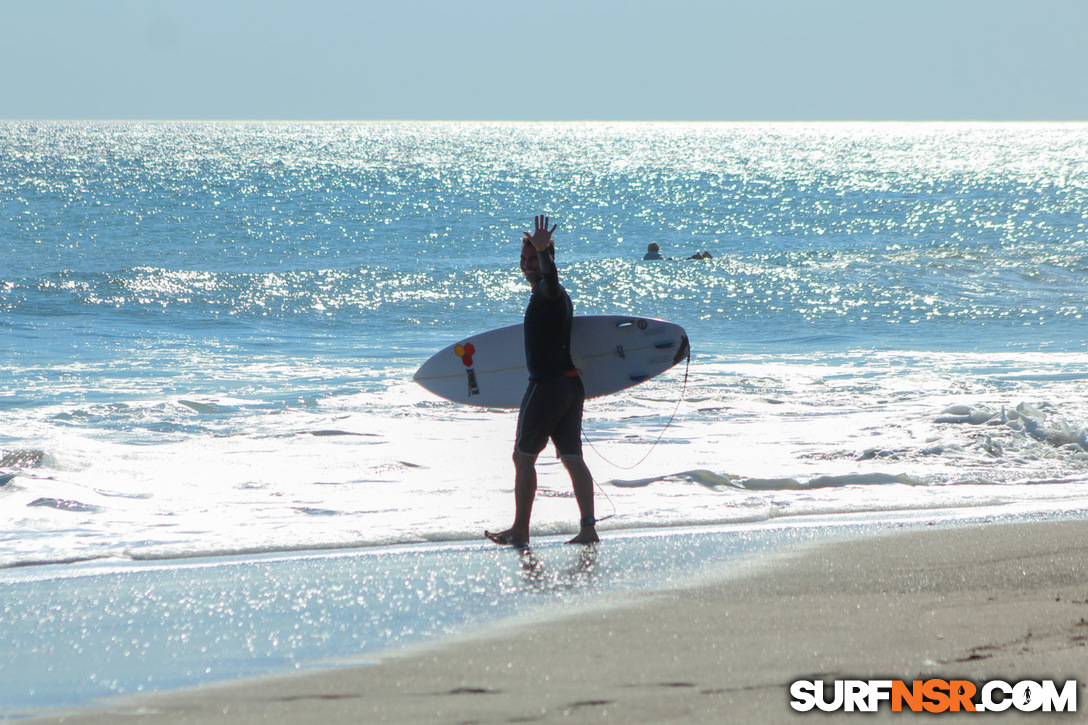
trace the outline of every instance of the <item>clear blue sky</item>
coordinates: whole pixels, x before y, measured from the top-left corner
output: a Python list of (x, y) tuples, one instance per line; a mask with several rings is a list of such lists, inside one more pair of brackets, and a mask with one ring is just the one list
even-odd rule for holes
[(431, 0), (0, 0), (0, 65), (4, 70), (0, 110), (1, 119), (628, 120), (756, 121), (775, 120), (1019, 120), (1088, 121), (1088, 0)]

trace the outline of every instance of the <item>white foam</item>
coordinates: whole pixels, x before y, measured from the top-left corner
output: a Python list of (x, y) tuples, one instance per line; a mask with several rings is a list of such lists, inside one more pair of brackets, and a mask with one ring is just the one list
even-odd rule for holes
[[(729, 523), (822, 513), (1006, 504), (1020, 500), (1067, 499), (1088, 494), (1085, 378), (1008, 381), (1017, 369), (1079, 366), (1083, 357), (996, 359), (992, 356), (887, 353), (829, 358), (752, 357), (693, 364), (682, 400), (678, 377), (660, 379), (617, 396), (589, 401), (586, 413), (586, 459), (604, 495), (598, 495), (598, 517), (616, 513), (601, 529)], [(41, 466), (22, 468), (4, 488), (6, 529), (20, 531), (0, 548), (0, 565), (101, 557), (162, 558), (473, 539), (513, 520), (513, 480), (510, 452), (517, 413), (461, 407), (434, 398), (404, 379), (379, 392), (326, 397), (317, 406), (267, 409), (238, 398), (208, 399), (169, 412), (201, 425), (225, 421), (227, 436), (209, 432), (178, 435), (158, 445), (132, 445), (87, 428), (46, 426)], [(573, 532), (578, 516), (568, 477), (549, 449), (542, 457), (533, 529), (541, 533)], [(28, 505), (50, 499), (73, 506)]]

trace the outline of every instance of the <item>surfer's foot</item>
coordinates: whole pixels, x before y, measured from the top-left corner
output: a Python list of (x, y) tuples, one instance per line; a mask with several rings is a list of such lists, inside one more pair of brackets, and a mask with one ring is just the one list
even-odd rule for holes
[(496, 544), (524, 548), (528, 547), (529, 542), (529, 538), (527, 534), (521, 534), (512, 528), (502, 532), (494, 533), (485, 530), (485, 537)]
[(597, 543), (599, 542), (599, 538), (593, 526), (589, 526), (587, 527), (583, 527), (578, 535), (566, 543), (571, 544), (580, 544), (585, 545)]

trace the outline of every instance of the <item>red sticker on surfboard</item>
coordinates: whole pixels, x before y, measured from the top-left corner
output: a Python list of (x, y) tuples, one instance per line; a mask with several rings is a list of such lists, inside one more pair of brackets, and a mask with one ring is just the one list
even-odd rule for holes
[(455, 346), (454, 350), (456, 355), (462, 359), (463, 364), (467, 367), (471, 367), (473, 363), (473, 356), (475, 353), (475, 348), (470, 342), (463, 345), (460, 344)]

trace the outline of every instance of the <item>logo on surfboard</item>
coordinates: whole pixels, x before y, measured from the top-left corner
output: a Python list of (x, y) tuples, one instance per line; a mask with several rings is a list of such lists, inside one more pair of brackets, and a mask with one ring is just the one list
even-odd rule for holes
[(476, 351), (474, 347), (471, 343), (457, 344), (454, 348), (455, 354), (459, 357), (466, 368), (469, 396), (479, 395), (479, 390), (477, 378), (473, 366), (473, 356)]
[(475, 347), (470, 343), (463, 344), (459, 344), (454, 347), (454, 352), (462, 361), (466, 367), (471, 367), (473, 363), (473, 356), (475, 353)]

